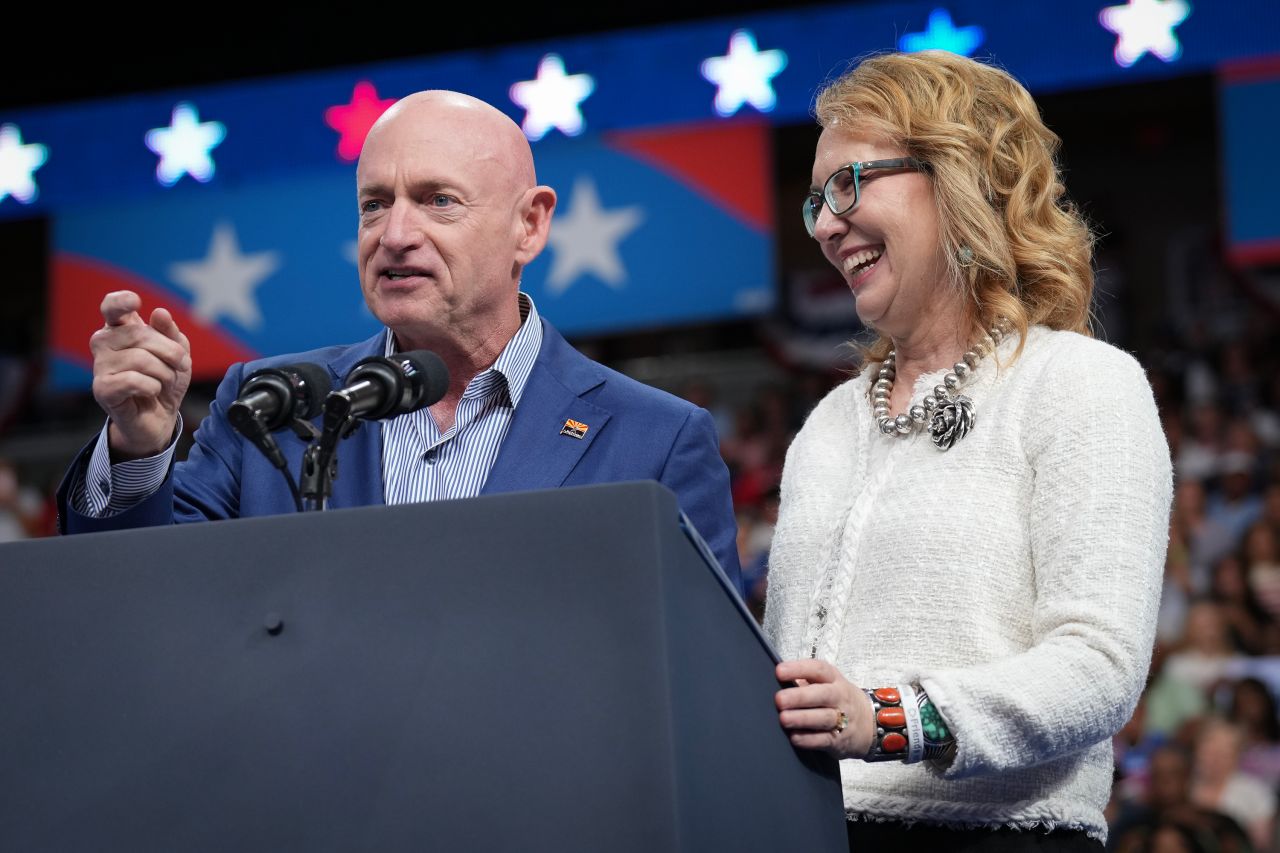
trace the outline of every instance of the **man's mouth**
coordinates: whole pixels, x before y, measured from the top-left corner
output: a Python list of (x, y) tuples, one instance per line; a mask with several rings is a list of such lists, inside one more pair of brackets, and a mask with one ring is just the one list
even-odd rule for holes
[(382, 272), (383, 276), (392, 281), (397, 281), (409, 278), (418, 277), (424, 277), (428, 275), (426, 271), (418, 269), (408, 268), (389, 268)]

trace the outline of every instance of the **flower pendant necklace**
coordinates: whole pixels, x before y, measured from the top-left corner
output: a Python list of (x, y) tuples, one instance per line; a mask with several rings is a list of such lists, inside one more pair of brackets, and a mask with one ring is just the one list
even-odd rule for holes
[(873, 411), (879, 431), (885, 435), (901, 438), (912, 434), (925, 424), (935, 446), (940, 451), (947, 451), (973, 428), (976, 418), (971, 398), (956, 392), (971, 376), (979, 361), (993, 351), (1009, 330), (1006, 318), (998, 318), (993, 327), (968, 349), (937, 386), (917, 404), (910, 405), (907, 412), (893, 416), (890, 411), (889, 401), (896, 376), (896, 351), (890, 350), (880, 368), (872, 392)]

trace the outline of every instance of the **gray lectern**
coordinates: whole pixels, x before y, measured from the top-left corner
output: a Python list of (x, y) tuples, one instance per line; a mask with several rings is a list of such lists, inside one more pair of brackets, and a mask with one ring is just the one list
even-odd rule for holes
[(836, 766), (829, 758), (794, 752), (776, 721), (771, 656), (746, 612), (681, 528), (674, 496), (657, 484), (635, 483), (78, 536), (0, 546), (0, 849), (31, 851), (842, 851), (847, 849)]

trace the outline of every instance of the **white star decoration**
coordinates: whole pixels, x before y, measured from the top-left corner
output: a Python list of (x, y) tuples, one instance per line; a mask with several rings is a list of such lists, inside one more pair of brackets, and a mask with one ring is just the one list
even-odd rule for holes
[(215, 226), (206, 257), (199, 261), (178, 262), (170, 265), (169, 274), (171, 279), (194, 294), (193, 315), (208, 324), (222, 316), (230, 317), (246, 328), (258, 328), (262, 322), (262, 316), (254, 295), (254, 289), (280, 267), (279, 253), (273, 251), (241, 254), (234, 228), (230, 223), (220, 222)]
[(719, 87), (714, 102), (716, 112), (725, 117), (735, 114), (746, 102), (761, 112), (770, 112), (776, 104), (776, 97), (771, 80), (785, 68), (788, 60), (785, 52), (779, 49), (758, 51), (755, 38), (749, 30), (738, 30), (731, 35), (728, 53), (723, 56), (707, 58), (701, 65), (702, 76)]
[(596, 185), (590, 177), (581, 176), (575, 181), (569, 210), (552, 228), (548, 241), (554, 252), (554, 261), (546, 282), (546, 288), (553, 295), (560, 295), (583, 274), (592, 273), (607, 285), (615, 289), (623, 288), (627, 276), (618, 253), (618, 244), (639, 227), (645, 216), (639, 205), (605, 211), (601, 205)]
[(222, 142), (226, 134), (225, 125), (217, 121), (201, 122), (194, 105), (183, 102), (174, 106), (169, 127), (150, 129), (144, 137), (148, 147), (161, 158), (156, 170), (157, 180), (165, 186), (172, 186), (186, 173), (199, 182), (208, 182), (213, 176), (215, 168), (210, 151)]
[(1099, 21), (1103, 27), (1119, 36), (1114, 52), (1115, 61), (1122, 67), (1130, 67), (1149, 51), (1165, 62), (1175, 61), (1181, 54), (1181, 46), (1173, 30), (1189, 16), (1191, 9), (1187, 0), (1129, 0), (1128, 4), (1103, 8), (1099, 14)]
[(20, 128), (12, 124), (0, 125), (0, 203), (11, 194), (19, 203), (28, 204), (36, 198), (38, 191), (33, 175), (47, 160), (48, 150), (46, 146), (34, 143), (22, 144)]
[(585, 125), (580, 105), (595, 89), (594, 79), (588, 74), (566, 75), (563, 60), (557, 54), (548, 54), (540, 61), (535, 80), (518, 82), (510, 86), (509, 95), (512, 101), (527, 110), (522, 126), (527, 138), (537, 141), (553, 128), (557, 128), (567, 135), (576, 136), (582, 132)]

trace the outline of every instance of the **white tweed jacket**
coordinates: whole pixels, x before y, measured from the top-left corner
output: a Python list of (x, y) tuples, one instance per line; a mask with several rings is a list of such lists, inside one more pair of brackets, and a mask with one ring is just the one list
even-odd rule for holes
[[(962, 391), (975, 403), (975, 428), (948, 452), (938, 452), (925, 432), (901, 440), (878, 433), (869, 403), (870, 369), (835, 389), (816, 407), (788, 452), (782, 485), (782, 506), (771, 553), (765, 630), (785, 659), (809, 656), (811, 645), (861, 687), (920, 683), (955, 733), (958, 750), (949, 765), (847, 762), (840, 764), (848, 817), (967, 826), (1082, 829), (1104, 841), (1107, 829), (1102, 813), (1113, 778), (1110, 736), (1130, 717), (1147, 675), (1161, 588), (1172, 487), (1169, 453), (1146, 376), (1131, 355), (1082, 335), (1032, 328), (1020, 358), (1010, 363), (1016, 340), (1011, 334), (999, 348), (999, 366), (988, 356)], [(941, 372), (920, 377), (913, 401), (941, 381)], [(820, 605), (828, 610), (821, 629), (811, 617)]]

